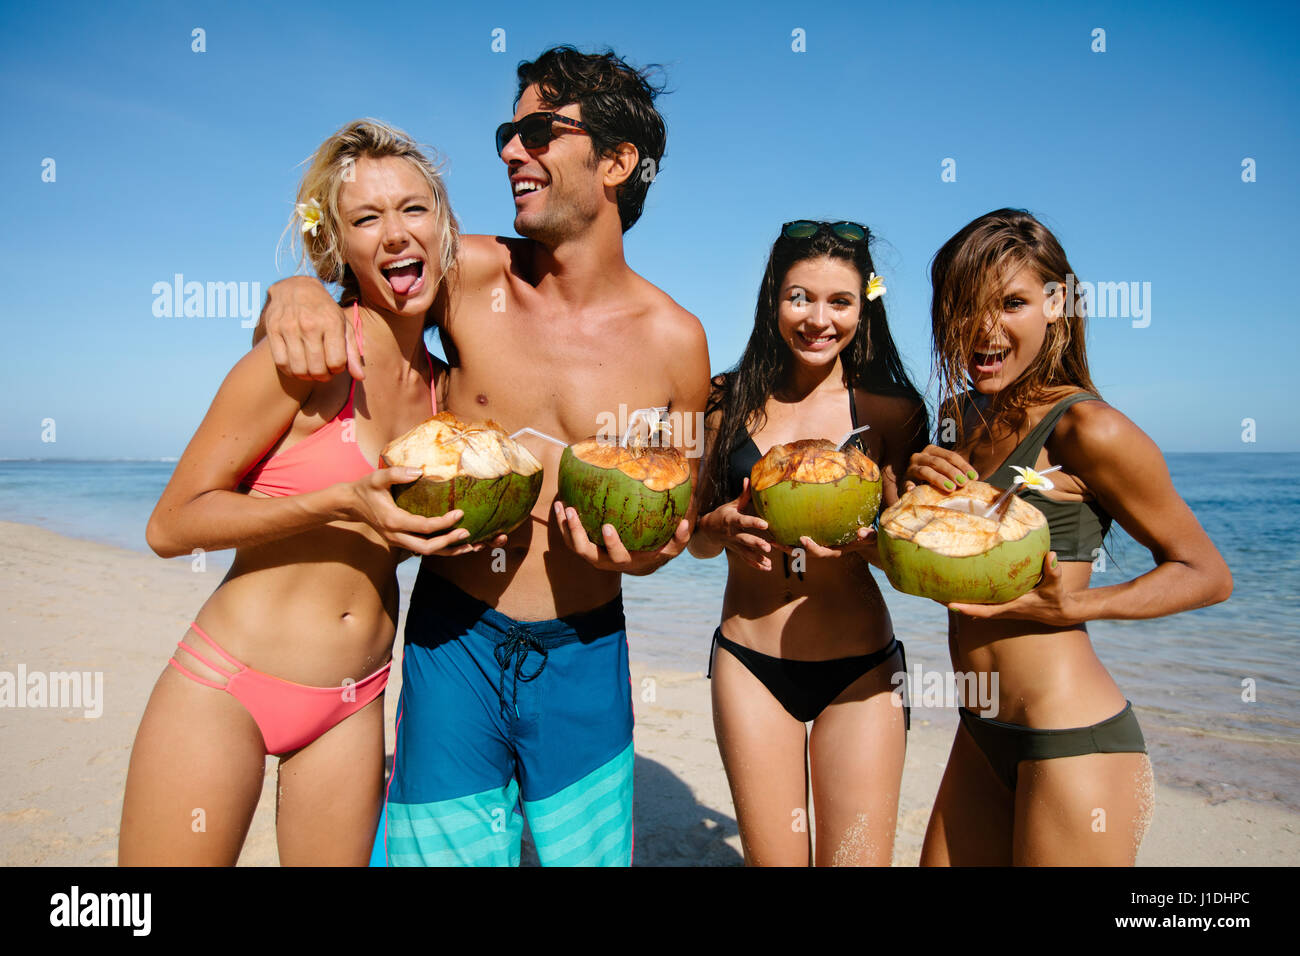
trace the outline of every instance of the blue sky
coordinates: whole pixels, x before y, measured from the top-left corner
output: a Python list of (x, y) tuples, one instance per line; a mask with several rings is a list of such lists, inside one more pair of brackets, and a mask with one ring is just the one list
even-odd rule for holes
[[(1007, 204), (1031, 209), (1056, 231), (1082, 280), (1150, 283), (1150, 325), (1136, 329), (1129, 318), (1094, 319), (1088, 340), (1094, 377), (1103, 394), (1169, 451), (1300, 451), (1300, 426), (1291, 395), (1297, 362), (1291, 289), (1300, 182), (1297, 176), (1299, 16), (1293, 4), (923, 4), (507, 4), (61, 4), (57, 13), (6, 2), (0, 15), (0, 109), (6, 144), (0, 158), (8, 225), (0, 235), (5, 301), (0, 457), (178, 456), (250, 335), (237, 318), (155, 316), (154, 284), (174, 280), (269, 284), (294, 268), (275, 254), (305, 157), (344, 121), (369, 114), (396, 124), (443, 154), (453, 203), (466, 231), (511, 234), (512, 207), (502, 166), (489, 145), (495, 125), (510, 116), (515, 64), (558, 42), (615, 49), (635, 64), (663, 63), (671, 91), (659, 101), (669, 128), (668, 149), (641, 222), (627, 235), (628, 262), (703, 320), (715, 370), (732, 365), (747, 338), (764, 258), (781, 222), (799, 217), (864, 221), (884, 240), (876, 252), (894, 335), (921, 385), (930, 378), (928, 261), (944, 240), (976, 215)], [(1242, 159), (1255, 159), (1257, 181), (1242, 182)], [(956, 182), (941, 181), (942, 160), (956, 160)], [(505, 29), (506, 52), (492, 52), (492, 29)], [(1242, 443), (1242, 419), (1254, 419), (1256, 442)], [(1094, 28), (1105, 29), (1106, 52), (1092, 52)], [(57, 441), (41, 442), (44, 420), (54, 419)], [(806, 53), (791, 50), (794, 29), (805, 31)], [(205, 52), (192, 51), (194, 28), (205, 30)]]

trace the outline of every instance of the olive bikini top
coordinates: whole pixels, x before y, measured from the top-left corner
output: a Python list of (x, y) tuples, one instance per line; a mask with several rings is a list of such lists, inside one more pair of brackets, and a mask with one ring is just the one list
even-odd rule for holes
[[(1021, 495), (1042, 512), (1048, 522), (1051, 546), (1060, 561), (1093, 561), (1102, 547), (1102, 541), (1113, 519), (1094, 501), (1075, 502), (1056, 500), (1029, 488)], [(1080, 391), (1057, 402), (988, 479), (988, 483), (1003, 489), (1011, 487), (1015, 477), (1012, 466), (1033, 468), (1044, 445), (1062, 416), (1071, 406), (1081, 401), (1099, 400), (1098, 396)], [(951, 443), (940, 443), (944, 447), (952, 448)]]
[[(763, 457), (749, 433), (744, 433), (744, 439), (735, 443), (728, 460), (727, 475), (727, 497), (733, 500), (739, 497), (743, 486), (743, 479), (750, 477), (753, 466)], [(849, 392), (851, 421), (853, 428), (859, 428), (852, 388)], [(867, 453), (861, 442), (865, 434), (860, 432), (853, 436), (849, 444), (856, 444), (859, 449)], [(740, 438), (741, 432), (737, 432), (736, 439)]]

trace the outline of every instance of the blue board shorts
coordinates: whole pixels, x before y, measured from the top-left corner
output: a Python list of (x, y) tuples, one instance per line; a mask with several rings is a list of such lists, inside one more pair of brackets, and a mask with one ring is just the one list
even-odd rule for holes
[(519, 865), (524, 814), (542, 866), (631, 865), (633, 769), (631, 686), (621, 594), (601, 607), (565, 618), (525, 622), (512, 620), (423, 567), (413, 590), (406, 628), (393, 768), (371, 858), (371, 866)]

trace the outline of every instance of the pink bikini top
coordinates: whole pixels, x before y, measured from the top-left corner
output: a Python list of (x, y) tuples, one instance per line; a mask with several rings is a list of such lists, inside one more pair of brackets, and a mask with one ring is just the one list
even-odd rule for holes
[[(345, 406), (334, 418), (305, 438), (272, 456), (269, 449), (241, 479), (243, 487), (274, 497), (297, 495), (324, 488), (333, 484), (358, 480), (375, 470), (362, 453), (356, 439), (354, 416), (355, 379), (353, 379)], [(363, 352), (364, 346), (358, 306), (354, 303), (353, 323), (359, 352)], [(433, 413), (437, 412), (436, 395), (432, 381), (430, 394)], [(432, 374), (433, 361), (426, 350)]]

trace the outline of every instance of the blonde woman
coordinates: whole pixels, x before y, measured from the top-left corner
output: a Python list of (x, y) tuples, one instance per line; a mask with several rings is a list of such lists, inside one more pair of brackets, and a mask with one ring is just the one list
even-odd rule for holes
[(317, 149), (300, 186), (297, 207), (304, 253), (319, 279), (340, 284), (362, 358), (364, 382), (344, 372), (321, 381), (301, 381), (278, 374), (266, 340), (256, 345), (230, 372), (180, 460), (150, 519), (146, 539), (161, 557), (235, 547), (233, 568), (199, 612), (157, 682), (135, 739), (124, 797), (119, 852), (121, 865), (234, 865), (261, 793), (266, 754), (279, 755), (277, 834), (281, 864), (365, 865), (383, 793), (382, 705), (399, 607), (395, 569), (403, 549), (423, 554), (468, 551), (463, 530), (449, 531), (461, 512), (434, 519), (417, 518), (394, 507), (389, 485), (415, 477), (402, 469), (374, 469), (382, 445), (436, 413), (438, 371), (422, 340), (425, 319), (457, 250), (457, 227), (439, 173), (405, 133), (369, 119), (346, 125)]

